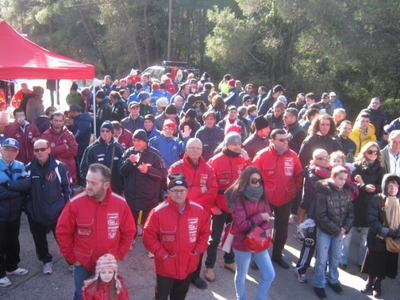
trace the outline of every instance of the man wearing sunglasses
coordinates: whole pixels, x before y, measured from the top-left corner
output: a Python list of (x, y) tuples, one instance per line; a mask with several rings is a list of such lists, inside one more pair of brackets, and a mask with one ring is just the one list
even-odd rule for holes
[(60, 161), (56, 160), (51, 153), (52, 150), (48, 141), (44, 139), (39, 139), (34, 144), (34, 150), (35, 158), (27, 167), (31, 180), (31, 187), (29, 195), (27, 199), (26, 207), (30, 229), (35, 245), (38, 259), (43, 262), (42, 272), (45, 276), (53, 273), (52, 262), (52, 256), (49, 252), (47, 237), (47, 231), (49, 227), (55, 237), (55, 230), (58, 219), (71, 194), (70, 183), (70, 176), (66, 165)]
[(282, 252), (287, 239), (288, 225), (288, 221), (290, 213), (291, 203), (297, 192), (301, 189), (302, 181), (302, 165), (296, 153), (289, 149), (287, 133), (284, 129), (275, 129), (271, 132), (270, 139), (270, 146), (264, 150), (258, 152), (253, 160), (253, 165), (259, 168), (262, 171), (265, 188), (271, 209), (274, 213), (275, 219), (275, 241), (273, 245), (272, 257), (272, 261), (276, 263), (281, 267), (285, 269), (289, 269), (289, 264), (282, 259)]

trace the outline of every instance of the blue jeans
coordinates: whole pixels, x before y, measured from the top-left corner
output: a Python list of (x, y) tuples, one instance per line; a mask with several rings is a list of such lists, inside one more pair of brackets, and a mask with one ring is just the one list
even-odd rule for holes
[(75, 288), (75, 292), (73, 300), (81, 300), (82, 298), (82, 289), (84, 281), (94, 275), (94, 272), (89, 271), (85, 269), (82, 265), (78, 266), (74, 266), (74, 278)]
[(270, 286), (275, 277), (275, 272), (269, 255), (268, 250), (258, 253), (253, 253), (246, 251), (245, 252), (233, 249), (235, 255), (237, 268), (234, 279), (236, 294), (238, 300), (243, 300), (247, 299), (246, 294), (245, 282), (251, 260), (253, 258), (260, 270), (261, 276), (257, 293), (256, 300), (265, 300)]
[(315, 266), (315, 272), (314, 283), (315, 287), (320, 288), (324, 288), (326, 283), (325, 276), (325, 270), (327, 261), (329, 260), (329, 264), (328, 281), (332, 284), (338, 283), (339, 276), (338, 269), (343, 241), (343, 236), (335, 236), (327, 234), (318, 228), (317, 231), (317, 252)]
[[(347, 266), (348, 262), (350, 246), (353, 234), (357, 228), (353, 227), (352, 228), (349, 233), (345, 235), (343, 241), (343, 245), (340, 263)], [(361, 227), (361, 232), (360, 241), (357, 260), (359, 266), (361, 266), (363, 263), (366, 251), (366, 243), (367, 235), (369, 228), (367, 227)]]

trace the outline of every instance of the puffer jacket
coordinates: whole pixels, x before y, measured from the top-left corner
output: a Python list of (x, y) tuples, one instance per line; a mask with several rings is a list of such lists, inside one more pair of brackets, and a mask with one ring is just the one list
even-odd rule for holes
[(177, 205), (173, 203), (172, 199), (168, 199), (152, 210), (149, 215), (145, 224), (142, 238), (145, 248), (150, 252), (154, 254), (155, 266), (155, 273), (159, 275), (177, 279), (183, 279), (196, 270), (200, 259), (200, 254), (204, 253), (207, 247), (210, 233), (210, 218), (207, 212), (198, 204), (191, 201), (187, 198), (182, 214), (179, 210)]
[(254, 226), (258, 226), (265, 230), (270, 228), (270, 223), (263, 220), (261, 213), (265, 212), (272, 216), (271, 209), (267, 203), (261, 200), (257, 201), (258, 203), (245, 199), (245, 206), (243, 206), (240, 200), (240, 194), (238, 194), (236, 198), (236, 206), (232, 213), (233, 222), (234, 226), (234, 233), (235, 231), (232, 247), (237, 250), (242, 251), (249, 251), (244, 244), (244, 241), (251, 228)]
[[(113, 284), (113, 280), (107, 283), (97, 281), (96, 282), (84, 289), (82, 296), (82, 300), (108, 300), (109, 298), (109, 293), (111, 288), (111, 284)], [(115, 300), (129, 300), (129, 296), (128, 291), (126, 287), (123, 282), (123, 280), (121, 276), (117, 275), (118, 280), (121, 282), (122, 286), (121, 293), (117, 294)], [(93, 287), (95, 289), (92, 291)]]
[[(370, 201), (374, 195), (381, 192), (381, 184), (384, 173), (384, 168), (380, 166), (380, 162), (376, 160), (372, 165), (364, 164), (355, 164), (355, 169), (352, 174), (353, 182), (356, 175), (360, 175), (365, 183), (363, 184), (358, 184), (360, 192), (358, 196), (353, 201), (355, 218), (354, 219), (354, 227), (368, 227), (367, 212)], [(367, 192), (365, 188), (367, 184), (372, 184), (377, 188), (373, 193)]]
[(316, 223), (319, 229), (320, 229), (325, 233), (334, 236), (339, 236), (342, 227), (348, 232), (349, 232), (353, 224), (354, 216), (353, 208), (350, 197), (349, 188), (346, 182), (342, 189), (339, 189), (330, 182), (329, 179), (324, 179), (316, 183), (317, 198), (316, 205)]
[(359, 128), (358, 126), (355, 126), (351, 132), (349, 136), (349, 137), (356, 145), (356, 150), (353, 156), (357, 156), (358, 154), (361, 150), (363, 146), (369, 142), (373, 142), (377, 141), (375, 134), (375, 128), (373, 124), (369, 124), (368, 130), (366, 135), (365, 135), (363, 139), (363, 134)]
[(216, 205), (222, 210), (230, 214), (230, 211), (227, 205), (226, 200), (225, 192), (236, 180), (242, 173), (246, 167), (246, 162), (242, 155), (240, 155), (237, 157), (229, 156), (223, 152), (220, 152), (210, 159), (208, 163), (212, 169), (215, 175), (218, 186), (218, 193), (216, 201)]
[[(187, 197), (193, 201), (201, 205), (206, 209), (208, 213), (211, 213), (211, 208), (215, 206), (215, 201), (217, 196), (218, 188), (215, 176), (212, 169), (205, 161), (202, 156), (199, 159), (199, 164), (195, 167), (193, 166), (185, 154), (183, 158), (177, 162), (172, 165), (169, 170), (169, 174), (181, 173), (185, 175), (185, 180), (188, 185), (188, 192)], [(202, 188), (208, 189), (203, 193)]]
[(131, 211), (123, 198), (114, 193), (108, 187), (105, 199), (100, 203), (85, 192), (81, 193), (69, 200), (59, 218), (56, 229), (56, 236), (61, 252), (69, 264), (73, 264), (78, 261), (82, 264), (85, 269), (93, 272), (96, 266), (96, 262), (99, 257), (107, 253), (113, 254), (117, 260), (122, 261), (129, 249), (136, 231), (136, 226)]
[(30, 185), (30, 179), (27, 172), (26, 173), (24, 164), (16, 160), (15, 159), (11, 165), (11, 170), (5, 165), (4, 161), (0, 159), (0, 182), (3, 182), (0, 186), (0, 222), (10, 222), (14, 221), (21, 216), (22, 200), (21, 193), (29, 191)]
[(302, 179), (302, 167), (299, 159), (296, 153), (289, 149), (280, 156), (275, 149), (271, 146), (266, 149), (258, 152), (253, 160), (253, 165), (259, 168), (261, 171), (264, 182), (265, 190), (267, 193), (268, 199), (271, 204), (275, 206), (281, 206), (291, 201), (299, 190), (301, 189)]

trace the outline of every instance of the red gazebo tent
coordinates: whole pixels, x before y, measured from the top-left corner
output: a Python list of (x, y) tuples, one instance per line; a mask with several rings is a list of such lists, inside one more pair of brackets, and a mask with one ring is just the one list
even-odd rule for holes
[(41, 47), (32, 42), (21, 35), (8, 24), (4, 21), (0, 21), (0, 78), (5, 80), (22, 78), (27, 79), (50, 79), (54, 80), (61, 79), (91, 79), (95, 78), (95, 66), (79, 62), (52, 52)]

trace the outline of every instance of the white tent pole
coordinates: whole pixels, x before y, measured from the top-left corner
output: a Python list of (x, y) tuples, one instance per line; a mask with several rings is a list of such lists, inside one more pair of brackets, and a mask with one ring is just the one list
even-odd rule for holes
[(92, 87), (93, 99), (92, 98), (93, 104), (93, 120), (94, 124), (93, 126), (94, 138), (95, 140), (97, 136), (96, 127), (96, 102), (95, 95), (95, 80), (96, 78), (93, 79)]

